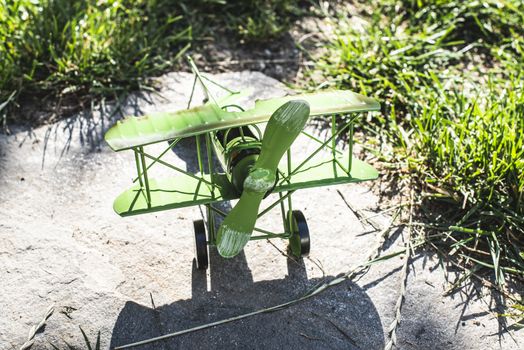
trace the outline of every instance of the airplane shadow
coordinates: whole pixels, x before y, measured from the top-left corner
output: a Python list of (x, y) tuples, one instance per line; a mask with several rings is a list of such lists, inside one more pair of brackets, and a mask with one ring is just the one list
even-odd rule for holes
[[(194, 174), (198, 173), (199, 171), (196, 148), (196, 142), (195, 137), (188, 137), (180, 140), (176, 146), (171, 149), (173, 153), (185, 163), (187, 172)], [(208, 163), (205, 148), (205, 143), (202, 139), (202, 146), (204, 149), (202, 152), (203, 158), (202, 160), (205, 173), (209, 172), (207, 164)], [(218, 161), (214, 155), (212, 156), (214, 168), (222, 172)]]
[[(213, 348), (265, 349), (269, 348), (308, 349), (328, 348), (333, 349), (382, 349), (384, 345), (384, 333), (379, 315), (367, 294), (355, 283), (347, 281), (299, 304), (271, 313), (266, 313), (199, 331), (137, 347), (137, 349), (190, 349)], [(288, 259), (288, 275), (282, 279), (254, 281), (243, 252), (233, 260), (219, 259), (215, 250), (211, 250), (210, 287), (208, 291), (206, 273), (197, 269), (193, 263), (192, 280), (192, 297), (154, 308), (128, 301), (120, 312), (113, 329), (110, 347), (112, 348), (243, 314), (282, 303), (299, 297), (324, 279), (308, 279), (304, 264)]]

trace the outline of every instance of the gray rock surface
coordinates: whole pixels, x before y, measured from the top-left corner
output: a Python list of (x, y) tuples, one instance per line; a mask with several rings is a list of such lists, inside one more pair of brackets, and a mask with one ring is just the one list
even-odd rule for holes
[[(12, 127), (12, 134), (0, 136), (0, 349), (19, 349), (32, 326), (38, 324), (49, 307), (56, 307), (43, 330), (36, 334), (33, 349), (65, 348), (67, 343), (79, 348), (86, 348), (79, 325), (94, 343), (99, 330), (103, 348), (113, 347), (264, 308), (299, 297), (318, 283), (345, 271), (362, 260), (377, 240), (378, 231), (360, 221), (345, 203), (341, 195), (365, 215), (374, 215), (380, 201), (366, 184), (319, 188), (300, 191), (294, 195), (294, 207), (303, 210), (313, 237), (311, 256), (298, 264), (282, 255), (287, 242), (274, 240), (272, 245), (264, 241), (250, 242), (244, 252), (232, 260), (223, 260), (212, 250), (210, 269), (205, 273), (196, 270), (193, 263), (192, 221), (202, 217), (202, 212), (196, 207), (120, 219), (112, 210), (112, 200), (130, 185), (134, 170), (133, 155), (128, 152), (113, 153), (103, 141), (103, 133), (121, 113), (103, 117), (85, 118), (82, 114), (53, 125), (32, 129)], [(251, 349), (381, 349), (388, 342), (387, 329), (394, 317), (400, 287), (402, 259), (397, 257), (375, 265), (356, 281), (347, 281), (292, 307), (167, 340), (140, 349), (232, 348)], [(515, 340), (501, 330), (493, 311), (493, 300), (480, 288), (444, 297), (449, 284), (433, 255), (421, 254), (411, 265), (405, 302), (397, 338), (400, 349), (517, 349), (523, 334), (515, 334)], [(172, 73), (158, 79), (163, 86), (161, 94), (131, 98), (122, 106), (126, 113), (135, 114), (184, 108), (187, 103), (192, 79), (190, 74)], [(259, 97), (282, 95), (286, 90), (282, 84), (259, 73), (243, 72), (215, 75), (215, 79), (234, 88), (252, 86)], [(196, 168), (193, 142), (188, 139), (167, 155), (169, 160), (192, 171)], [(263, 219), (261, 227), (279, 229), (279, 214), (275, 211)], [(297, 154), (306, 154), (315, 145), (301, 140), (293, 149)], [(387, 252), (403, 249), (402, 232), (398, 231)], [(377, 225), (384, 228), (391, 218), (379, 213), (373, 218)], [(310, 126), (312, 132), (322, 132)], [(166, 145), (155, 145), (160, 150)]]

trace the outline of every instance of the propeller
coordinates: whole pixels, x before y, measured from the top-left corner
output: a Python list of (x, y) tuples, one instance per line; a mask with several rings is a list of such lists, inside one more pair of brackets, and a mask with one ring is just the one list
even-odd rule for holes
[(284, 104), (275, 111), (269, 120), (263, 136), (260, 155), (244, 181), (242, 193), (238, 202), (225, 218), (218, 231), (217, 240), (217, 248), (220, 255), (226, 258), (234, 257), (242, 250), (249, 240), (255, 225), (260, 204), (267, 191), (271, 190), (276, 180), (277, 167), (281, 159), (305, 126), (310, 113), (310, 108), (308, 102), (301, 100), (293, 100)]

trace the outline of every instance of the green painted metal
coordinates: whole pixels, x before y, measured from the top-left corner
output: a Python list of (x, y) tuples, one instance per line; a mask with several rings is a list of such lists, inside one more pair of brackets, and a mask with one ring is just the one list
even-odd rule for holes
[[(315, 162), (315, 165), (306, 167), (291, 177), (289, 183), (283, 182), (275, 187), (274, 192), (295, 191), (295, 190), (341, 184), (368, 181), (378, 179), (378, 172), (370, 165), (358, 159), (353, 157), (353, 164), (351, 172), (349, 175), (336, 162), (331, 159), (327, 159), (322, 162)], [(339, 161), (348, 157), (336, 157)], [(334, 168), (333, 164), (337, 165)]]
[(284, 196), (281, 192), (277, 192), (279, 193), (279, 199), (278, 199), (273, 203), (265, 208), (263, 211), (258, 214), (258, 218), (262, 217), (263, 216), (276, 206), (280, 204), (282, 205), (283, 201), (287, 199), (287, 197), (291, 196), (294, 192), (295, 191), (288, 191)]
[[(291, 151), (289, 148), (287, 151), (287, 174), (291, 174), (292, 172), (291, 155)], [(288, 195), (287, 202), (288, 206), (287, 209), (290, 213), (292, 210), (292, 197)], [(285, 184), (289, 185), (290, 181), (290, 177), (288, 176), (283, 179), (282, 183)], [(289, 219), (287, 224), (286, 225), (284, 220), (284, 229), (286, 229), (286, 227), (289, 227), (290, 221)], [(285, 215), (283, 212), (282, 214), (285, 221)]]
[[(133, 151), (135, 159), (137, 175), (137, 179), (139, 180), (140, 187), (143, 187), (142, 174), (141, 168), (140, 167), (139, 154), (135, 148)], [(132, 182), (136, 182), (135, 180)]]
[(264, 196), (273, 186), (276, 180), (276, 173), (280, 160), (289, 149), (304, 127), (310, 115), (310, 107), (306, 101), (298, 100), (292, 100), (281, 105), (272, 115), (264, 132), (260, 154), (245, 180), (242, 193), (239, 200), (221, 224), (217, 237), (217, 248), (220, 255), (227, 258), (234, 257), (242, 250), (249, 240), (255, 226), (260, 205)]
[[(148, 170), (162, 157), (173, 147), (180, 141), (180, 139), (176, 139), (169, 143), (169, 144), (167, 148), (154, 160), (149, 164), (145, 170), (146, 171)], [(143, 173), (138, 166), (138, 163), (137, 164), (137, 177), (133, 179), (133, 182), (140, 181), (141, 185), (142, 184), (141, 179), (143, 175)], [(138, 161), (138, 154), (135, 150), (135, 154), (136, 162), (139, 162)]]
[(287, 239), (291, 236), (287, 233), (270, 233), (266, 234), (260, 235), (250, 237), (250, 241), (255, 240), (259, 240), (277, 238)]
[[(151, 212), (211, 203), (219, 201), (237, 198), (238, 196), (224, 174), (215, 175), (215, 181), (214, 192), (209, 188), (203, 180), (199, 180), (193, 177), (189, 177), (184, 175), (171, 178), (161, 179), (151, 179), (149, 183), (151, 198), (151, 208), (148, 207), (144, 189), (139, 185), (134, 186), (120, 194), (115, 200), (113, 206), (114, 211), (122, 216), (136, 215)], [(209, 182), (210, 177), (206, 174), (205, 181)]]
[[(140, 185), (136, 185), (123, 192), (114, 201), (114, 211), (122, 216), (127, 216), (211, 203), (239, 198), (239, 194), (223, 173), (217, 173), (215, 177), (214, 193), (204, 181), (210, 182), (209, 174), (204, 175), (204, 180), (200, 180), (196, 177), (191, 177), (184, 175), (162, 179), (150, 179), (149, 184), (151, 199), (151, 205), (149, 209), (145, 196), (145, 192)], [(373, 167), (358, 159), (353, 157), (351, 174), (347, 175), (339, 165), (338, 172), (334, 171), (331, 158), (309, 163), (304, 169), (291, 177), (289, 182), (281, 180), (272, 193), (292, 191), (300, 189), (373, 180), (378, 177), (378, 173)], [(347, 153), (336, 158), (342, 160), (347, 158)], [(281, 169), (285, 174), (287, 167), (287, 163)]]
[[(118, 196), (114, 203), (114, 209), (121, 217), (197, 205), (206, 205), (206, 211), (210, 245), (216, 245), (222, 257), (232, 257), (239, 253), (249, 240), (290, 237), (296, 225), (285, 213), (292, 212), (292, 194), (299, 189), (373, 180), (378, 177), (377, 170), (352, 156), (353, 121), (358, 117), (354, 115), (337, 131), (337, 116), (355, 112), (379, 110), (380, 106), (375, 100), (349, 91), (325, 91), (256, 101), (254, 108), (244, 111), (237, 103), (251, 95), (251, 91), (235, 92), (210, 80), (199, 73), (194, 63), (190, 61), (195, 73), (194, 89), (198, 80), (211, 101), (202, 106), (190, 109), (191, 97), (186, 110), (169, 113), (158, 113), (140, 117), (130, 117), (118, 122), (106, 133), (105, 138), (111, 148), (116, 151), (134, 149), (138, 183)], [(195, 136), (200, 174), (192, 174), (160, 159), (174, 145), (183, 137)], [(323, 141), (301, 130), (310, 116), (331, 116), (331, 137)], [(290, 147), (300, 132), (321, 145), (297, 165), (293, 166)], [(257, 220), (279, 204), (285, 233), (277, 233), (254, 227)], [(149, 179), (148, 170), (157, 163), (168, 167), (184, 175), (166, 179)], [(170, 146), (157, 157), (147, 154), (142, 146), (169, 140)], [(238, 203), (228, 214), (213, 207), (214, 202), (239, 199)], [(336, 137), (348, 131), (350, 141), (348, 151), (343, 153), (336, 148)], [(205, 84), (204, 79), (229, 92), (225, 97), (215, 98)], [(260, 204), (268, 191), (279, 194), (278, 198), (259, 213)], [(226, 173), (219, 173), (213, 168), (212, 153), (218, 156)], [(225, 218), (217, 232), (214, 216), (217, 213)], [(256, 123), (269, 122), (262, 137)], [(246, 135), (242, 125), (257, 129), (255, 134)], [(328, 150), (331, 156), (327, 159), (319, 159), (320, 150)], [(208, 174), (204, 174), (203, 151), (207, 154)], [(234, 127), (236, 134), (228, 138), (228, 134)], [(287, 159), (279, 165), (283, 154), (287, 154)], [(277, 183), (274, 187), (277, 172), (279, 176)], [(256, 231), (263, 235), (251, 235)], [(148, 165), (146, 158), (151, 160)]]
[(352, 112), (372, 111), (381, 109), (378, 102), (371, 98), (348, 91), (331, 90), (307, 94), (296, 95), (257, 101), (254, 108), (241, 112), (232, 112), (224, 111), (221, 107), (229, 104), (236, 99), (235, 93), (228, 99), (219, 100), (218, 104), (210, 103), (190, 109), (176, 112), (157, 113), (139, 117), (128, 117), (116, 123), (105, 135), (105, 140), (113, 150), (118, 151), (168, 140), (209, 133), (214, 131), (258, 123), (267, 122), (269, 118), (280, 106), (289, 101), (298, 99), (306, 101), (310, 106), (311, 116), (338, 114), (346, 114)]
[(248, 174), (249, 170), (258, 157), (258, 154), (252, 154), (242, 158), (233, 168), (231, 165), (233, 159), (243, 151), (250, 150), (260, 150), (261, 142), (256, 138), (249, 136), (244, 136), (242, 132), (240, 137), (236, 137), (228, 142), (227, 137), (228, 133), (227, 130), (224, 134), (223, 138), (219, 137), (218, 133), (211, 133), (211, 140), (213, 144), (213, 148), (221, 166), (225, 170), (229, 180), (240, 193), (242, 190), (244, 181)]
[(142, 173), (143, 182), (145, 186), (146, 199), (147, 199), (148, 206), (150, 206), (151, 200), (150, 190), (148, 177), (147, 172), (148, 167), (146, 163), (144, 154), (142, 146), (141, 148), (140, 146), (138, 152), (140, 153), (140, 157)]

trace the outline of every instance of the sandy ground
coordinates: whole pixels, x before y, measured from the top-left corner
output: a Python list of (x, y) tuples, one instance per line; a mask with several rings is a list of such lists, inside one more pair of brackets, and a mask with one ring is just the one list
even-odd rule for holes
[[(39, 323), (48, 308), (52, 306), (56, 309), (36, 337), (32, 349), (66, 348), (66, 342), (78, 348), (86, 348), (79, 325), (93, 342), (100, 330), (102, 348), (109, 348), (265, 308), (299, 297), (315, 285), (348, 270), (363, 259), (391, 218), (376, 211), (379, 201), (366, 184), (319, 188), (300, 191), (294, 195), (294, 207), (304, 211), (312, 236), (311, 256), (298, 263), (283, 256), (287, 243), (280, 240), (250, 242), (243, 253), (231, 260), (224, 260), (211, 250), (211, 268), (206, 272), (196, 270), (193, 261), (192, 221), (203, 217), (200, 208), (194, 207), (122, 219), (112, 211), (112, 200), (130, 184), (134, 171), (133, 154), (112, 152), (102, 140), (103, 133), (117, 116), (89, 119), (79, 116), (33, 130), (13, 126), (11, 136), (0, 135), (0, 349), (19, 349), (26, 341), (31, 327)], [(372, 266), (367, 273), (356, 280), (342, 283), (308, 300), (285, 309), (173, 338), (140, 349), (232, 348), (249, 349), (382, 349), (389, 340), (387, 330), (395, 315), (395, 305), (400, 294), (402, 258), (397, 257)], [(410, 266), (405, 302), (397, 335), (398, 347), (403, 349), (517, 349), (523, 343), (522, 334), (504, 333), (494, 314), (497, 300), (475, 286), (449, 296), (443, 296), (450, 285), (434, 255), (421, 253)], [(160, 78), (164, 88), (161, 95), (142, 99), (130, 99), (124, 107), (126, 113), (144, 113), (156, 110), (174, 110), (186, 107), (191, 79), (189, 74), (172, 73)], [(282, 95), (286, 89), (279, 83), (259, 73), (242, 72), (218, 75), (214, 78), (235, 87), (255, 86), (257, 96)], [(195, 170), (194, 144), (187, 140), (167, 155), (170, 161), (191, 171)], [(385, 253), (403, 249), (403, 231), (395, 231)], [(358, 220), (342, 197), (365, 215), (374, 215), (375, 228)], [(272, 212), (259, 226), (277, 229), (280, 225), (278, 212)], [(300, 140), (293, 151), (305, 155), (313, 145)]]

